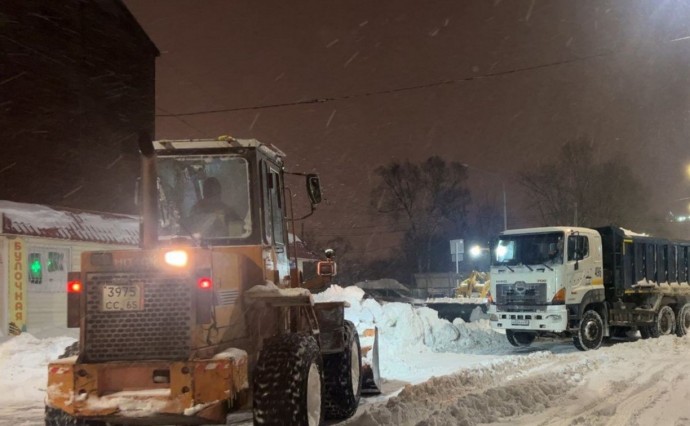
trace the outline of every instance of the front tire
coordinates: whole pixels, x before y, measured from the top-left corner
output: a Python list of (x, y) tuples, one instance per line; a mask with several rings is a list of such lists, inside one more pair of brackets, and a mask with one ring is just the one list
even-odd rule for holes
[(685, 303), (680, 309), (676, 317), (676, 327), (675, 332), (678, 337), (682, 337), (686, 335), (690, 330), (690, 303)]
[(319, 347), (314, 337), (303, 333), (294, 333), (272, 337), (266, 341), (256, 364), (253, 385), (253, 419), (255, 425), (318, 426), (323, 420), (322, 400), (323, 380), (323, 366)]
[(576, 348), (582, 351), (595, 350), (599, 348), (603, 342), (604, 332), (604, 326), (603, 321), (599, 313), (593, 310), (589, 310), (584, 313), (579, 325), (577, 334), (573, 338), (573, 342)]
[(536, 337), (536, 334), (528, 332), (524, 332), (507, 329), (506, 332), (506, 336), (510, 344), (515, 347), (528, 347), (532, 344)]
[(330, 419), (347, 419), (355, 413), (359, 404), (362, 386), (361, 373), (361, 351), (359, 337), (353, 323), (345, 320), (344, 329), (344, 338), (345, 346), (342, 353), (324, 355), (324, 375), (325, 389), (324, 399), (325, 418)]

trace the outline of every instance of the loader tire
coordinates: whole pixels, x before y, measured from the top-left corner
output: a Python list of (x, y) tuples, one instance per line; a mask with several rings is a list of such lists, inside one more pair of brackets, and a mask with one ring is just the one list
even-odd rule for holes
[(573, 337), (573, 342), (576, 348), (582, 351), (595, 350), (599, 348), (603, 342), (604, 332), (604, 327), (603, 320), (597, 311), (589, 309), (585, 312), (580, 322), (577, 333)]
[(255, 425), (318, 426), (323, 420), (322, 400), (323, 380), (323, 365), (319, 347), (314, 337), (304, 333), (294, 333), (272, 337), (266, 340), (254, 370), (253, 389), (253, 421)]
[(536, 338), (536, 334), (528, 332), (524, 332), (516, 331), (508, 329), (506, 332), (506, 336), (509, 342), (512, 346), (519, 347), (527, 347), (531, 345)]
[(324, 355), (324, 381), (325, 385), (324, 402), (325, 418), (330, 419), (347, 419), (354, 414), (358, 407), (362, 388), (361, 363), (361, 353), (359, 337), (353, 323), (345, 320), (344, 327), (344, 350), (340, 353)]
[(657, 338), (664, 335), (672, 334), (675, 332), (676, 322), (675, 315), (672, 308), (669, 306), (663, 306), (658, 312), (654, 323), (648, 327), (650, 337)]
[(676, 327), (675, 332), (678, 337), (682, 337), (686, 335), (690, 330), (690, 303), (686, 303), (680, 308), (676, 317)]
[(107, 424), (101, 421), (89, 420), (77, 418), (57, 408), (45, 406), (45, 426), (104, 426)]

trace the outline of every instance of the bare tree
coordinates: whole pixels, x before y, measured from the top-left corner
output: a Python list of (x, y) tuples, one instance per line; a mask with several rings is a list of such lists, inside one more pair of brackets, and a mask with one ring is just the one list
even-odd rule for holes
[(642, 195), (643, 187), (623, 158), (602, 161), (597, 154), (595, 144), (587, 137), (579, 137), (564, 144), (555, 160), (548, 163), (542, 163), (521, 174), (519, 181), (527, 191), (534, 206), (538, 210), (544, 225), (566, 225), (595, 226), (613, 223), (624, 225), (647, 211)]
[(420, 164), (414, 164), (407, 161), (402, 163), (395, 161), (376, 169), (375, 173), (381, 180), (372, 192), (372, 202), (378, 211), (387, 215), (400, 226), (405, 227), (406, 231), (404, 239), (403, 250), (408, 260), (414, 263), (417, 272), (428, 272), (433, 266), (432, 254), (434, 246), (446, 229), (461, 227), (464, 222), (470, 199), (470, 192), (465, 186), (467, 176), (465, 167), (459, 162), (448, 162), (437, 156), (432, 156)]

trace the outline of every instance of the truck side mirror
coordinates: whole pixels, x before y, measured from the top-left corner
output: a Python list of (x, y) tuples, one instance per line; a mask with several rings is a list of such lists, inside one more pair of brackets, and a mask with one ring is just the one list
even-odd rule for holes
[(321, 192), (319, 176), (316, 174), (308, 174), (306, 177), (306, 183), (308, 195), (312, 205), (318, 205), (322, 200), (322, 196)]

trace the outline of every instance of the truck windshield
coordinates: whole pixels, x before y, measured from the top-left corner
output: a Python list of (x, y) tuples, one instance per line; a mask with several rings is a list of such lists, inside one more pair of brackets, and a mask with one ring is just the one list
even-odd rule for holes
[(564, 232), (554, 232), (552, 233), (529, 234), (523, 235), (502, 235), (495, 245), (492, 256), (492, 265), (498, 266), (505, 265), (518, 265), (559, 264), (563, 263), (563, 250)]
[(237, 156), (209, 156), (159, 157), (158, 164), (159, 216), (159, 234), (160, 238), (180, 236), (192, 236), (196, 238), (212, 239), (245, 238), (249, 236), (252, 228), (249, 195), (248, 163), (245, 158)]

